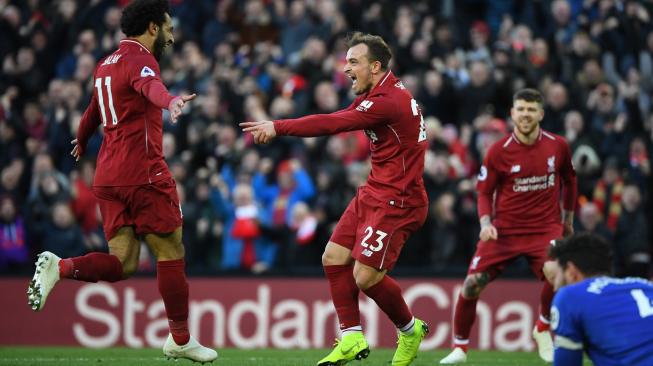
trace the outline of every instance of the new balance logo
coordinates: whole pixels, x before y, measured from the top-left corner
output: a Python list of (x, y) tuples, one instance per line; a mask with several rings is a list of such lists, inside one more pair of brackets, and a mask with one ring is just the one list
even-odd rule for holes
[(520, 165), (513, 165), (511, 168), (511, 173), (516, 173), (520, 172), (521, 168)]
[(363, 112), (365, 112), (369, 110), (374, 103), (374, 102), (367, 100), (363, 100), (356, 108), (356, 110)]
[(144, 66), (141, 71), (140, 76), (143, 77), (151, 76), (154, 77), (155, 75), (154, 71), (150, 68), (148, 66)]

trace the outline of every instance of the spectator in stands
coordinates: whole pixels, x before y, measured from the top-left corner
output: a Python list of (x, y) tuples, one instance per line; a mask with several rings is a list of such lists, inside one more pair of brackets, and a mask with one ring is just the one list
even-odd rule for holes
[(614, 238), (614, 248), (616, 264), (616, 274), (619, 276), (634, 276), (648, 279), (650, 275), (651, 260), (650, 245), (647, 220), (641, 206), (641, 194), (637, 185), (629, 184), (625, 184), (623, 190), (622, 197), (622, 211), (619, 217), (616, 228)]
[(261, 202), (262, 209), (261, 224), (263, 228), (264, 238), (259, 243), (259, 247), (264, 250), (259, 251), (265, 255), (260, 260), (269, 265), (277, 263), (281, 266), (287, 265), (287, 248), (285, 247), (288, 242), (289, 228), (293, 206), (299, 201), (308, 202), (315, 195), (315, 189), (311, 178), (296, 159), (291, 159), (280, 162), (276, 169), (276, 183), (268, 183), (265, 176), (260, 172), (254, 176), (252, 184), (257, 200)]
[(82, 232), (76, 222), (72, 211), (66, 201), (58, 201), (52, 205), (50, 216), (44, 228), (44, 237), (48, 240), (42, 240), (41, 249), (60, 253), (68, 257), (79, 256), (91, 251), (86, 246)]
[(292, 239), (291, 253), (289, 260), (294, 266), (303, 267), (314, 267), (316, 263), (320, 263), (323, 250), (323, 246), (321, 240), (325, 235), (321, 232), (325, 229), (319, 224), (317, 219), (307, 204), (301, 201), (292, 206), (291, 221), (289, 226), (294, 235)]
[(186, 199), (186, 203), (183, 208), (184, 218), (190, 223), (184, 230), (184, 234), (187, 239), (186, 254), (186, 258), (189, 258), (189, 270), (205, 271), (210, 271), (216, 268), (218, 264), (219, 241), (216, 232), (216, 226), (218, 223), (218, 215), (211, 203), (210, 198), (210, 188), (207, 176), (209, 171), (205, 168), (201, 168), (196, 174), (193, 194)]
[(241, 269), (258, 273), (268, 270), (272, 264), (267, 257), (269, 251), (264, 242), (260, 247), (261, 251), (257, 251), (261, 232), (259, 225), (260, 210), (254, 198), (254, 192), (251, 185), (246, 183), (240, 183), (235, 186), (231, 195), (228, 186), (215, 174), (211, 179), (211, 201), (224, 222), (222, 249), (221, 268), (225, 270), (236, 270)]
[[(613, 162), (624, 168), (623, 179), (640, 186), (642, 213), (651, 221), (650, 165), (653, 142), (653, 25), (650, 6), (639, 2), (556, 0), (528, 2), (497, 2), (481, 0), (471, 10), (465, 1), (435, 2), (254, 0), (246, 1), (172, 1), (171, 14), (176, 21), (174, 54), (160, 76), (174, 90), (195, 89), (201, 96), (176, 125), (163, 124), (175, 148), (168, 151), (170, 166), (181, 190), (188, 193), (189, 210), (195, 203), (196, 171), (218, 172), (229, 189), (225, 199), (233, 205), (231, 192), (238, 183), (250, 184), (262, 157), (270, 159), (271, 167), (293, 157), (308, 163), (306, 175), (317, 184), (317, 196), (303, 200), (325, 229), (341, 214), (357, 185), (366, 178), (369, 144), (361, 134), (302, 140), (257, 147), (233, 129), (236, 122), (293, 114), (326, 113), (348, 106), (354, 98), (348, 93), (350, 81), (340, 72), (345, 62), (344, 32), (355, 28), (383, 36), (393, 48), (397, 63), (392, 68), (411, 90), (426, 120), (435, 116), (444, 126), (429, 146), (436, 156), (445, 148), (462, 162), (449, 161), (451, 193), (477, 175), (477, 162), (490, 142), (506, 133), (507, 113), (514, 90), (524, 86), (539, 88), (547, 97), (544, 125), (566, 137), (571, 145), (581, 195), (602, 207), (604, 223), (615, 226), (617, 217), (607, 211), (612, 204), (621, 207), (621, 198), (610, 199), (614, 188), (599, 176)], [(42, 171), (54, 175), (63, 192), (70, 191), (67, 177), (74, 168), (69, 152), (71, 138), (93, 89), (90, 66), (115, 47), (123, 36), (118, 19), (127, 1), (110, 2), (62, 0), (55, 2), (10, 0), (0, 7), (0, 193), (9, 194), (23, 213), (27, 234), (38, 233), (41, 222), (31, 220), (30, 197), (36, 197)], [(458, 190), (453, 211), (461, 227), (474, 204), (465, 204), (465, 195)], [(85, 152), (92, 160), (98, 153), (103, 136), (101, 130), (92, 137)], [(467, 248), (464, 230), (456, 233), (456, 248)], [(425, 235), (420, 237), (429, 248), (437, 247), (437, 239)], [(203, 233), (219, 237), (219, 225)], [(434, 267), (422, 263), (413, 265), (429, 270)], [(197, 228), (197, 222), (187, 222), (188, 227)], [(277, 176), (270, 171), (270, 183)], [(260, 211), (268, 214), (268, 205)]]
[(22, 159), (15, 159), (0, 171), (0, 193), (10, 196), (16, 204), (22, 206), (25, 202), (25, 198), (27, 194), (27, 184), (24, 184), (26, 173), (24, 175), (25, 165)]
[(575, 221), (575, 232), (587, 232), (595, 234), (604, 238), (607, 242), (611, 242), (614, 234), (609, 230), (603, 221), (603, 217), (596, 204), (590, 201), (582, 205), (581, 205), (578, 216), (579, 220)]
[(546, 102), (544, 118), (542, 122), (542, 128), (548, 131), (558, 134), (562, 134), (565, 127), (565, 122), (564, 122), (569, 106), (568, 93), (566, 87), (561, 83), (554, 83), (549, 85), (545, 94)]
[(91, 189), (95, 172), (95, 162), (91, 160), (84, 160), (79, 163), (80, 168), (72, 180), (71, 198), (71, 208), (77, 222), (79, 222), (83, 233), (87, 235), (100, 229), (98, 214), (98, 203)]
[(624, 186), (624, 182), (622, 178), (617, 158), (609, 157), (605, 164), (602, 177), (595, 185), (592, 201), (596, 204), (605, 220), (607, 226), (613, 233), (616, 228), (621, 212), (621, 203)]
[[(30, 245), (40, 249), (50, 240), (48, 232), (48, 222), (55, 219), (53, 210), (55, 205), (60, 202), (67, 202), (70, 198), (70, 192), (62, 186), (56, 178), (55, 172), (45, 172), (38, 175), (37, 180), (37, 185), (36, 190), (29, 198), (27, 205), (29, 232)], [(64, 212), (60, 208), (59, 212)]]
[(0, 195), (0, 272), (15, 270), (16, 266), (28, 264), (29, 260), (28, 256), (29, 252), (26, 237), (26, 230), (23, 219), (20, 216), (14, 200), (9, 195)]

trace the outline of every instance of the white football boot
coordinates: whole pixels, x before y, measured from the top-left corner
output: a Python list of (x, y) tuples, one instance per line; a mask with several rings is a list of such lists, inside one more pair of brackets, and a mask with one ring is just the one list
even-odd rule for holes
[(163, 348), (163, 352), (166, 357), (175, 359), (182, 358), (197, 362), (213, 362), (218, 356), (217, 352), (210, 348), (205, 347), (200, 344), (191, 336), (188, 343), (180, 346), (176, 344), (171, 334), (170, 333)]
[(467, 359), (467, 356), (465, 352), (459, 347), (455, 347), (452, 351), (451, 353), (441, 360), (440, 360), (439, 364), (444, 365), (458, 364), (465, 363)]
[(35, 273), (32, 280), (30, 281), (27, 292), (28, 296), (28, 303), (33, 311), (40, 311), (44, 306), (48, 296), (52, 289), (59, 280), (60, 279), (59, 270), (59, 262), (61, 258), (54, 254), (48, 251), (46, 251), (39, 254), (37, 260)]
[(551, 335), (548, 329), (542, 332), (538, 332), (536, 325), (532, 330), (532, 335), (537, 345), (539, 355), (541, 359), (548, 363), (553, 363), (553, 343)]

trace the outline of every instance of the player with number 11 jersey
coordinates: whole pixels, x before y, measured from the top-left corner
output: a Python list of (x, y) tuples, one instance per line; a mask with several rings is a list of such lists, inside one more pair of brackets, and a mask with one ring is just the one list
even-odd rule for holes
[(135, 39), (125, 39), (120, 42), (120, 48), (99, 63), (94, 76), (94, 91), (91, 102), (81, 121), (77, 137), (80, 147), (85, 147), (88, 140), (97, 127), (97, 123), (102, 123), (104, 130), (104, 140), (97, 161), (97, 168), (93, 186), (127, 186), (148, 184), (171, 177), (162, 153), (162, 116), (161, 109), (167, 109), (174, 96), (169, 94), (159, 77), (160, 73), (158, 63), (149, 50)]

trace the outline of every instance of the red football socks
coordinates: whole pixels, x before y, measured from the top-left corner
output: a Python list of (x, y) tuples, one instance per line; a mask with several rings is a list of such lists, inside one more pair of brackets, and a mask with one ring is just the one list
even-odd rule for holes
[(59, 272), (61, 278), (66, 278), (89, 282), (96, 282), (101, 281), (114, 282), (122, 280), (122, 265), (118, 257), (110, 254), (93, 252), (83, 256), (63, 259), (59, 263)]
[(163, 300), (169, 323), (170, 331), (174, 340), (177, 345), (184, 345), (188, 343), (190, 336), (188, 329), (188, 305), (189, 289), (185, 274), (185, 263), (183, 258), (177, 260), (161, 261), (157, 262), (157, 279), (159, 291)]
[(549, 318), (550, 320), (550, 310), (552, 302), (554, 295), (554, 290), (551, 284), (547, 280), (545, 282), (540, 295), (540, 315), (536, 323), (537, 328), (538, 332), (542, 332), (550, 329)]
[[(460, 340), (468, 340), (470, 333), (476, 317), (476, 307), (478, 298), (472, 299), (466, 299), (460, 294), (459, 294), (455, 309), (454, 318), (454, 338)], [(459, 343), (454, 345), (461, 348), (466, 351), (466, 345), (464, 349)]]
[(381, 281), (367, 289), (363, 291), (366, 295), (374, 300), (381, 309), (390, 319), (398, 329), (408, 324), (412, 320), (413, 316), (405, 301), (402, 296), (402, 291), (398, 283), (386, 274)]
[(324, 271), (327, 278), (332, 299), (339, 321), (341, 330), (360, 325), (361, 324), (358, 300), (359, 290), (355, 282), (353, 275), (353, 265), (332, 265), (328, 266), (324, 266)]

